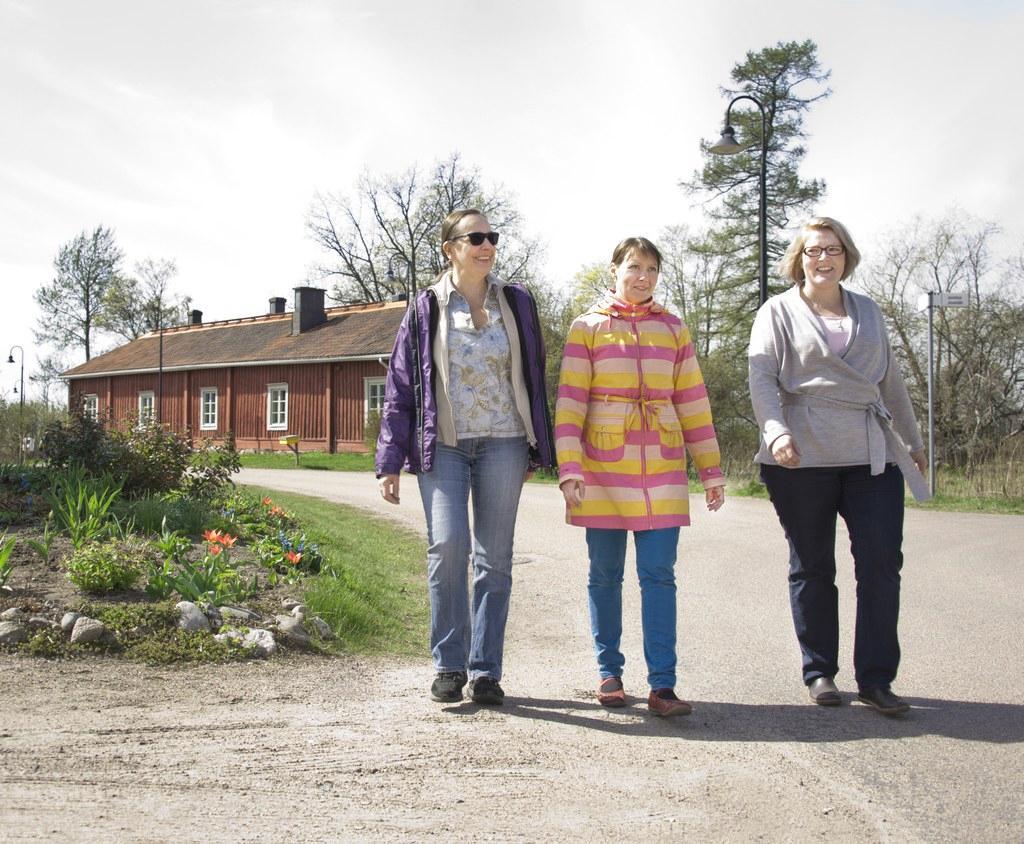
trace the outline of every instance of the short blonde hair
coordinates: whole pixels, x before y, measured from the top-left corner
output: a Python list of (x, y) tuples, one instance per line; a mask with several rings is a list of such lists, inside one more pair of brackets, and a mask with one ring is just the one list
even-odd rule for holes
[(804, 223), (779, 263), (778, 270), (781, 275), (796, 284), (802, 283), (805, 278), (802, 263), (803, 251), (809, 232), (819, 230), (828, 230), (834, 233), (844, 247), (845, 257), (844, 271), (840, 280), (844, 280), (853, 274), (861, 259), (861, 255), (848, 231), (843, 224), (833, 218), (822, 216), (812, 218)]

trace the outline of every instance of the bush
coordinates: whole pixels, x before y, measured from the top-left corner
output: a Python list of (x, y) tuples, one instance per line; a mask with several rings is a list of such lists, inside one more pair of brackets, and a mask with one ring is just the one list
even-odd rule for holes
[(149, 549), (145, 542), (130, 539), (125, 541), (111, 539), (101, 543), (90, 543), (73, 552), (65, 564), (70, 581), (84, 592), (98, 594), (132, 588), (141, 574), (143, 561)]
[(111, 441), (102, 422), (80, 413), (74, 413), (66, 420), (56, 420), (48, 425), (43, 434), (40, 447), (40, 453), (53, 469), (60, 471), (76, 466), (82, 467), (91, 474), (100, 475), (117, 466), (120, 456), (119, 451)]
[(216, 497), (231, 481), (231, 475), (238, 472), (240, 468), (240, 459), (236, 449), (234, 435), (230, 431), (225, 435), (223, 446), (216, 446), (211, 439), (204, 439), (200, 447), (194, 450), (189, 459), (189, 464), (180, 485), (180, 491), (185, 496), (209, 501)]
[(375, 453), (381, 425), (381, 416), (379, 410), (369, 410), (363, 432), (363, 440), (364, 444), (371, 454)]
[(119, 476), (123, 478), (123, 489), (125, 494), (131, 497), (166, 493), (178, 488), (188, 467), (191, 450), (190, 444), (184, 437), (157, 424), (150, 422), (123, 430), (111, 432), (109, 436), (120, 455)]

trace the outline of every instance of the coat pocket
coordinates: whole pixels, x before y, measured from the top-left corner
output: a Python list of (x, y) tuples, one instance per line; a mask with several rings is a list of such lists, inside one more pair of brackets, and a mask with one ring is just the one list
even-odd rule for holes
[(591, 461), (599, 463), (614, 463), (623, 459), (625, 448), (625, 416), (601, 415), (587, 419), (584, 426), (583, 439), (583, 445), (585, 456)]
[(660, 407), (657, 419), (661, 457), (666, 460), (681, 460), (684, 456), (684, 440), (682, 428), (674, 407)]

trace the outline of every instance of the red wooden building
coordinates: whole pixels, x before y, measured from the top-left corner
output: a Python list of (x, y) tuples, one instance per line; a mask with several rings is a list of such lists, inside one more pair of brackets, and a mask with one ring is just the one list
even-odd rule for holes
[(198, 438), (218, 439), (233, 430), (238, 449), (282, 449), (278, 442), (283, 435), (298, 435), (300, 449), (310, 451), (364, 451), (363, 430), (369, 412), (382, 406), (387, 363), (406, 305), (402, 302), (325, 309), (323, 289), (296, 287), (294, 311), (286, 313), (284, 298), (273, 298), (267, 315), (204, 323), (200, 311), (192, 311), (190, 324), (148, 334), (62, 373), (69, 386), (69, 407), (83, 407), (87, 413), (121, 424), (138, 419), (156, 419), (173, 430)]

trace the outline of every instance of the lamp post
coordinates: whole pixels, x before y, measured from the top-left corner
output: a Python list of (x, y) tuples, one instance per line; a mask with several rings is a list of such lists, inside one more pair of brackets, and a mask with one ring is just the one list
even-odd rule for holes
[(759, 234), (759, 305), (764, 303), (768, 297), (767, 274), (767, 221), (766, 198), (767, 135), (767, 115), (763, 104), (756, 98), (746, 93), (733, 98), (728, 105), (725, 115), (725, 123), (720, 140), (707, 148), (711, 154), (732, 155), (742, 151), (746, 148), (736, 140), (735, 131), (730, 122), (730, 114), (732, 106), (739, 101), (747, 100), (755, 104), (761, 113), (761, 149), (759, 183), (759, 214), (758, 218)]
[(24, 349), (19, 345), (13, 345), (10, 350), (7, 362), (11, 364), (15, 363), (13, 352), (15, 349), (19, 350), (20, 356), (20, 369), (19, 394), (20, 398), (19, 413), (19, 428), (18, 437), (19, 465), (23, 465), (24, 437), (24, 428), (23, 424), (24, 406)]
[(393, 268), (393, 262), (396, 257), (406, 265), (407, 280), (406, 287), (408, 299), (408, 314), (413, 364), (412, 377), (413, 381), (416, 424), (420, 459), (424, 453), (423, 428), (424, 400), (421, 367), (421, 354), (419, 330), (419, 318), (416, 305), (417, 291), (414, 260), (410, 260), (402, 255), (391, 255), (388, 260), (387, 279), (393, 285), (396, 277)]

